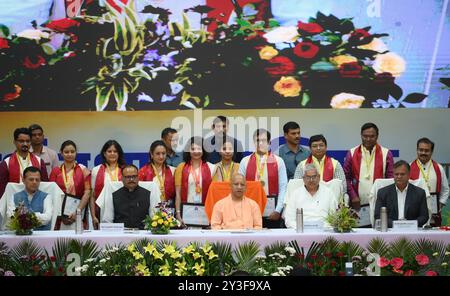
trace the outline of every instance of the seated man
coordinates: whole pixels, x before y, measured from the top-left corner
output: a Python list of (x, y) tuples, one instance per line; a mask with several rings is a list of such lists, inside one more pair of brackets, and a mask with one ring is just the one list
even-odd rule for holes
[(261, 211), (257, 203), (253, 200), (244, 196), (246, 188), (246, 182), (245, 177), (241, 174), (236, 174), (231, 177), (230, 186), (231, 184), (231, 193), (226, 197), (217, 202), (214, 206), (211, 221), (211, 225), (212, 229), (247, 229), (251, 228), (258, 229), (262, 229), (262, 220)]
[[(150, 205), (155, 203), (150, 201), (151, 196), (151, 192), (143, 188), (138, 185), (138, 168), (133, 165), (127, 165), (122, 168), (122, 180), (124, 187), (114, 192), (113, 195), (114, 216), (113, 223), (124, 223), (124, 226), (128, 228), (135, 228), (144, 229), (144, 225), (143, 221), (147, 215), (153, 216), (153, 210)], [(158, 200), (156, 204), (160, 201)]]
[(304, 186), (297, 188), (293, 193), (293, 198), (289, 199), (285, 206), (286, 208), (285, 218), (286, 228), (297, 228), (296, 217), (296, 210), (302, 208), (303, 208), (303, 217), (304, 221), (317, 221), (319, 220), (324, 222), (329, 212), (335, 211), (338, 207), (337, 200), (333, 193), (326, 187), (320, 184), (320, 175), (315, 165), (313, 164), (307, 164), (304, 168), (303, 178)]
[(40, 191), (39, 187), (41, 180), (41, 171), (37, 168), (32, 166), (25, 168), (23, 175), (23, 182), (26, 189), (13, 195), (13, 202), (8, 202), (7, 216), (10, 217), (14, 215), (14, 209), (22, 203), (31, 211), (35, 213), (42, 225), (34, 230), (50, 230), (53, 210), (53, 205), (51, 197), (45, 192)]
[(380, 219), (380, 213), (381, 207), (387, 207), (388, 223), (388, 227), (392, 227), (393, 221), (396, 220), (417, 220), (419, 228), (428, 221), (429, 217), (426, 198), (426, 194), (424, 190), (410, 183), (409, 184), (410, 172), (410, 166), (406, 161), (400, 160), (394, 164), (394, 184), (387, 186), (378, 190), (375, 211), (375, 219)]

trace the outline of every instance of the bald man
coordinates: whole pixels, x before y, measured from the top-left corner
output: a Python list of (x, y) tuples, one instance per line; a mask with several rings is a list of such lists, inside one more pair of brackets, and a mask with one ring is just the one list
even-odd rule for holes
[(261, 211), (258, 204), (253, 200), (244, 196), (246, 188), (246, 182), (245, 177), (241, 174), (234, 174), (230, 180), (231, 192), (228, 196), (217, 202), (214, 206), (211, 221), (211, 228), (215, 230), (220, 229), (262, 229), (262, 218)]

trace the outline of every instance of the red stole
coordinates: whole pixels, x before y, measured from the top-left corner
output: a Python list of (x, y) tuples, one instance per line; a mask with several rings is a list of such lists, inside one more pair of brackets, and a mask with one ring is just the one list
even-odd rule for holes
[[(375, 181), (377, 179), (384, 178), (383, 165), (383, 155), (381, 146), (378, 144), (376, 144), (375, 156), (374, 163), (374, 175), (373, 180)], [(356, 186), (355, 190), (358, 191), (359, 179), (360, 173), (360, 169), (362, 157), (362, 145), (359, 145), (355, 150), (353, 155), (352, 158), (352, 169), (354, 177), (356, 180)]]
[[(323, 174), (322, 178), (324, 182), (327, 182), (333, 179), (334, 173), (333, 163), (331, 158), (329, 156), (325, 155), (324, 164)], [(312, 155), (310, 155), (307, 159), (306, 164), (310, 164), (313, 163)]]
[[(99, 169), (97, 173), (96, 180), (95, 179), (94, 195), (95, 199), (97, 199), (101, 192), (104, 186), (105, 173), (106, 165), (104, 164), (102, 164)], [(119, 166), (118, 173), (118, 179), (119, 181), (122, 180), (121, 170)]]
[[(268, 195), (278, 195), (279, 191), (278, 169), (278, 165), (275, 156), (270, 152), (267, 159), (268, 185)], [(246, 181), (255, 181), (256, 169), (257, 168), (256, 163), (256, 159), (254, 152), (250, 157), (246, 170)]]
[[(209, 187), (212, 181), (211, 172), (207, 163), (202, 161), (201, 167), (202, 185), (202, 204), (206, 203), (205, 202)], [(188, 187), (189, 181), (188, 183), (190, 173), (191, 163), (185, 163), (182, 172), (181, 196), (181, 200), (182, 204), (187, 202), (188, 192)]]
[[(438, 165), (434, 160), (432, 160), (432, 164), (436, 174), (437, 180), (436, 188), (436, 192), (438, 195), (441, 191), (441, 189), (442, 183), (441, 185), (442, 179), (442, 177), (440, 169)], [(410, 179), (415, 180), (419, 178), (420, 176), (420, 170), (417, 164), (417, 160), (411, 164), (410, 175)]]
[[(165, 173), (164, 188), (166, 200), (169, 200), (174, 199), (175, 195), (175, 186), (174, 177), (169, 167), (165, 165)], [(153, 181), (155, 174), (152, 167), (151, 168), (151, 164), (148, 164), (139, 170), (139, 180), (142, 181)]]
[[(18, 183), (20, 183), (22, 171), (21, 173), (20, 168), (19, 160), (18, 160), (16, 152), (14, 152), (10, 157), (8, 166), (9, 174), (9, 182)], [(37, 167), (35, 168), (41, 169), (41, 164), (37, 157), (33, 154), (29, 153), (32, 166)]]
[[(81, 198), (84, 194), (85, 188), (85, 180), (82, 168), (77, 164), (76, 165), (73, 170), (74, 170), (73, 176), (74, 180), (74, 184), (76, 195), (75, 193), (76, 196)], [(62, 173), (62, 169), (61, 167), (57, 167), (52, 170), (50, 178), (50, 181), (56, 182), (56, 184), (60, 187), (63, 192), (67, 193)]]

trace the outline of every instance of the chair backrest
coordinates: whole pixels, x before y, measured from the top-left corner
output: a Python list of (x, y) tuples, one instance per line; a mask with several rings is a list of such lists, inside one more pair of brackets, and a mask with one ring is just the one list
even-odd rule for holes
[[(24, 183), (8, 183), (5, 189), (5, 191), (0, 201), (0, 214), (2, 217), (0, 224), (0, 229), (5, 229), (9, 222), (10, 218), (7, 214), (8, 205), (14, 204), (14, 194), (24, 190)], [(57, 217), (60, 213), (62, 204), (61, 206), (63, 192), (56, 183), (52, 182), (41, 182), (38, 189), (49, 194), (52, 199), (53, 209), (51, 224), (51, 229), (53, 229), (56, 222)]]
[[(104, 187), (96, 201), (96, 203), (100, 208), (100, 222), (112, 222), (114, 219), (114, 209), (112, 197), (113, 193), (123, 187), (123, 182), (119, 181), (115, 181), (113, 182), (105, 182)], [(160, 201), (160, 191), (158, 186), (154, 182), (144, 181), (140, 181), (138, 186), (145, 188), (151, 192), (150, 199), (150, 207), (153, 212), (156, 206)]]
[[(375, 221), (374, 220), (374, 214), (377, 196), (378, 190), (389, 185), (394, 184), (394, 178), (389, 178), (387, 179), (379, 179), (375, 180), (370, 192), (369, 198), (370, 212), (370, 218), (373, 227)], [(410, 183), (418, 187), (422, 188), (425, 192), (427, 200), (427, 205), (429, 213), (429, 217), (428, 223), (431, 218), (431, 198), (428, 187), (425, 182), (422, 178), (415, 180), (409, 180)]]

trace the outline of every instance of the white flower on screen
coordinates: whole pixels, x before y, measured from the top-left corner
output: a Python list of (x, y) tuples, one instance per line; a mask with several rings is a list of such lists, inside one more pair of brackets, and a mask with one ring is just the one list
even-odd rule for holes
[(49, 33), (40, 31), (41, 30), (33, 29), (29, 29), (22, 31), (16, 35), (19, 37), (35, 40), (39, 40), (42, 38), (49, 38)]
[(389, 52), (385, 54), (381, 54), (377, 55), (373, 65), (373, 69), (378, 73), (383, 73), (387, 72), (392, 74), (395, 77), (399, 77), (406, 69), (406, 63), (404, 59), (399, 55), (393, 52)]
[(154, 100), (148, 95), (142, 92), (138, 95), (137, 101), (138, 99), (138, 102), (154, 102)]
[(370, 43), (358, 46), (358, 48), (362, 49), (375, 51), (381, 53), (388, 51), (388, 48), (384, 42), (379, 38), (374, 38)]
[(177, 96), (169, 96), (165, 94), (163, 94), (161, 98), (161, 102), (169, 102), (173, 101), (176, 97)]
[(170, 82), (169, 83), (171, 90), (172, 95), (175, 95), (179, 93), (184, 87), (180, 83)]
[(345, 93), (343, 92), (332, 97), (331, 102), (330, 104), (332, 108), (339, 109), (353, 109), (360, 108), (362, 104), (365, 99), (364, 97), (349, 93)]
[(297, 29), (295, 26), (291, 26), (285, 27), (281, 26), (283, 27), (278, 27), (263, 35), (264, 38), (270, 43), (276, 44), (277, 43), (288, 42), (292, 42), (296, 40), (299, 34)]

